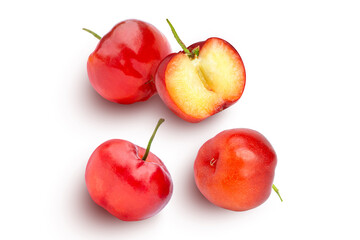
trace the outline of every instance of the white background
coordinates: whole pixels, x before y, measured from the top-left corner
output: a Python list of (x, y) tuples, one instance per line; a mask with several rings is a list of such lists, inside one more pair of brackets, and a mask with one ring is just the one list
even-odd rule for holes
[[(330, 237), (337, 239), (359, 239), (360, 166), (359, 141), (360, 22), (358, 1), (224, 1), (142, 1), (33, 1), (3, 1), (0, 5), (0, 57), (1, 89), (0, 162), (0, 239), (7, 239), (205, 239), (324, 239)], [(247, 83), (242, 98), (230, 108), (198, 124), (188, 123), (176, 117), (156, 95), (146, 102), (123, 106), (103, 100), (92, 88), (88, 81), (86, 70), (87, 57), (95, 48), (98, 40), (80, 29), (87, 27), (104, 36), (116, 23), (129, 18), (135, 18), (153, 23), (169, 40), (174, 52), (180, 50), (165, 20), (170, 19), (186, 45), (215, 36), (228, 40), (242, 56), (247, 71)], [(145, 147), (156, 123), (161, 116), (167, 121), (160, 127), (151, 151), (161, 158), (171, 172), (174, 184), (174, 192), (171, 200), (161, 213), (150, 219), (138, 222), (122, 222), (95, 205), (87, 194), (84, 178), (84, 173), (88, 158), (97, 146), (108, 139), (121, 138)], [(275, 182), (285, 200), (282, 204), (274, 192), (262, 206), (246, 212), (233, 212), (213, 206), (201, 196), (194, 185), (192, 167), (197, 151), (204, 142), (223, 130), (240, 127), (251, 128), (264, 134), (272, 144), (278, 155)]]

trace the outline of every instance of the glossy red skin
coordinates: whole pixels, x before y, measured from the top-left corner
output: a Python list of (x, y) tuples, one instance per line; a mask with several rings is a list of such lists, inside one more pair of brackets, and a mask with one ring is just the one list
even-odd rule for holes
[(154, 83), (153, 78), (158, 65), (163, 58), (171, 52), (170, 46), (164, 35), (152, 25), (142, 21), (131, 19), (119, 23), (108, 33), (100, 40), (95, 50), (88, 58), (87, 67), (88, 75), (90, 82), (96, 91), (102, 96), (110, 101), (122, 104), (129, 104), (146, 100), (156, 93), (156, 89)]
[(256, 207), (265, 202), (271, 192), (275, 169), (277, 162), (276, 154), (271, 145), (265, 137), (256, 131), (248, 129), (234, 129), (221, 132), (213, 138), (209, 140), (200, 148), (194, 164), (194, 175), (196, 184), (201, 193), (212, 203), (223, 208), (235, 211), (245, 211)]
[[(189, 122), (197, 123), (207, 118), (198, 118), (187, 114), (182, 111), (173, 100), (166, 88), (166, 81), (165, 77), (168, 64), (172, 59), (174, 57), (178, 54), (185, 54), (181, 51), (179, 52), (170, 54), (165, 58), (161, 61), (156, 72), (155, 79), (155, 83), (157, 91), (160, 97), (167, 107), (172, 111), (178, 116), (183, 119)], [(236, 102), (241, 96), (244, 90), (239, 94), (239, 98), (233, 101), (228, 101), (224, 102), (222, 106), (215, 106), (211, 116), (227, 108)], [(187, 47), (191, 52), (194, 48), (199, 47), (199, 54), (205, 42), (213, 38), (210, 38), (205, 41), (201, 41), (193, 44)], [(226, 42), (233, 50), (233, 51), (237, 52), (235, 48), (229, 43), (221, 39), (221, 40)], [(245, 72), (245, 67), (244, 70)]]
[(136, 221), (146, 219), (155, 215), (166, 206), (172, 195), (173, 186), (170, 174), (160, 159), (150, 152), (145, 162), (142, 158), (146, 150), (127, 141), (118, 139), (114, 139), (105, 142), (96, 149), (91, 156), (86, 167), (85, 178), (88, 191), (92, 199), (99, 205), (116, 217), (124, 221)]

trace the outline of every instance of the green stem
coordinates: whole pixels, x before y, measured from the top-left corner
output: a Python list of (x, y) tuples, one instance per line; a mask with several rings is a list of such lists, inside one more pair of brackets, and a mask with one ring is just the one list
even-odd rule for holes
[(93, 35), (95, 37), (100, 40), (101, 38), (99, 35), (92, 31), (88, 29), (84, 28), (81, 29), (85, 31), (86, 31)]
[(165, 120), (163, 118), (159, 119), (159, 120), (157, 124), (149, 141), (144, 155), (142, 159), (142, 160), (146, 161), (146, 157), (147, 158), (150, 151), (150, 148), (153, 140), (157, 131), (160, 126)]
[(278, 189), (273, 183), (272, 188), (272, 189), (276, 192), (279, 197), (281, 201), (282, 203), (283, 201), (283, 199), (282, 199)]
[(179, 44), (183, 50), (189, 57), (190, 58), (194, 58), (194, 56), (195, 54), (189, 51), (186, 47), (184, 43), (182, 42), (170, 21), (167, 18), (166, 20), (169, 25), (174, 36), (176, 40)]

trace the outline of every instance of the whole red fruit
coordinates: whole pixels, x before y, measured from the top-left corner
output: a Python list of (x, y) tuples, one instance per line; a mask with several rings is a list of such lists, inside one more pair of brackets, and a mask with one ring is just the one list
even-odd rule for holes
[(102, 37), (93, 53), (89, 56), (87, 64), (88, 77), (95, 90), (102, 96), (110, 101), (122, 104), (130, 104), (140, 101), (144, 101), (151, 97), (156, 91), (154, 83), (154, 77), (156, 69), (159, 63), (171, 50), (169, 43), (162, 33), (151, 24), (138, 20), (131, 19), (123, 21), (114, 26), (112, 30), (103, 37)]
[(99, 205), (118, 218), (125, 221), (133, 221), (142, 220), (153, 216), (166, 206), (171, 197), (173, 189), (171, 177), (169, 172), (161, 160), (149, 151), (145, 160), (143, 160), (146, 150), (128, 141), (118, 139), (114, 139), (105, 142), (98, 147), (92, 154), (87, 165), (85, 175), (86, 185), (91, 198)]
[(263, 135), (256, 131), (249, 129), (233, 129), (221, 132), (213, 138), (209, 140), (200, 148), (194, 164), (194, 175), (196, 184), (201, 193), (212, 203), (223, 208), (236, 211), (245, 211), (256, 207), (265, 202), (271, 192), (275, 169), (277, 162), (276, 154), (273, 148), (269, 142)]

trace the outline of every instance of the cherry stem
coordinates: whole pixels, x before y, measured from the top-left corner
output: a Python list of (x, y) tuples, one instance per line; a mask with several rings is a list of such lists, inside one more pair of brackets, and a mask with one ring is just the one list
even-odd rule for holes
[(157, 131), (160, 126), (165, 120), (166, 119), (161, 118), (158, 122), (149, 141), (144, 155), (142, 159), (144, 161), (146, 161), (146, 157), (147, 158), (150, 151), (150, 148), (153, 140), (155, 136)]
[(101, 40), (101, 37), (99, 35), (92, 31), (86, 28), (83, 28), (81, 29), (88, 32), (98, 39)]
[(193, 57), (194, 59), (195, 54), (194, 52), (190, 52), (186, 47), (184, 43), (182, 42), (177, 33), (175, 29), (171, 23), (167, 18), (166, 20), (167, 22), (170, 27), (173, 34), (176, 40), (179, 44), (183, 50), (188, 56), (188, 57), (192, 59)]
[(282, 202), (283, 202), (283, 198), (282, 200), (281, 196), (279, 192), (279, 190), (273, 183), (272, 188), (275, 192), (276, 192), (279, 197), (281, 201)]

